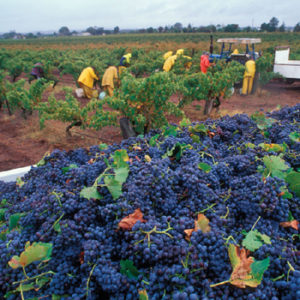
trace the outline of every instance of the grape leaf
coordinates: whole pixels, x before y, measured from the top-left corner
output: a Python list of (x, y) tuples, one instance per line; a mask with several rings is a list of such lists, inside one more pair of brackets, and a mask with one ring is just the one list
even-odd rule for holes
[(174, 126), (170, 125), (169, 127), (164, 130), (163, 134), (165, 137), (168, 136), (172, 136), (176, 137), (177, 135), (177, 130), (175, 129), (178, 129)]
[(71, 164), (67, 167), (63, 167), (62, 170), (63, 174), (65, 174), (70, 170), (76, 168), (77, 168), (79, 167), (75, 164)]
[(269, 257), (261, 261), (255, 261), (253, 257), (247, 257), (247, 252), (244, 248), (240, 249), (236, 246), (230, 243), (228, 251), (230, 260), (233, 270), (230, 279), (231, 284), (241, 288), (245, 288), (247, 286), (253, 287), (257, 287), (261, 282), (263, 275), (265, 271), (269, 266), (270, 262)]
[(18, 256), (13, 256), (11, 260), (8, 263), (11, 268), (15, 269), (19, 267), (25, 267), (31, 263), (35, 261), (46, 261), (50, 259), (51, 258), (52, 250), (52, 245), (51, 243), (47, 243), (35, 242), (31, 245), (30, 246), (30, 242), (27, 242), (25, 246), (25, 250), (21, 253), (20, 257)]
[(300, 197), (300, 173), (292, 171), (293, 172), (288, 173), (285, 179), (286, 181), (289, 185), (291, 191), (294, 192), (297, 197)]
[(195, 231), (201, 230), (204, 233), (206, 233), (210, 231), (211, 229), (209, 225), (209, 219), (203, 214), (198, 214), (197, 220), (194, 221), (194, 225), (195, 224), (193, 229), (188, 229), (184, 230), (184, 231), (186, 235), (186, 239), (189, 241), (192, 234)]
[(151, 162), (152, 159), (151, 158), (149, 155), (145, 155), (144, 158), (146, 162)]
[(114, 200), (118, 199), (122, 194), (122, 184), (113, 177), (112, 176), (108, 176), (104, 178), (104, 182), (106, 186), (111, 194)]
[(139, 300), (149, 300), (149, 299), (146, 289), (142, 289), (144, 290), (140, 290), (138, 291), (139, 295)]
[(270, 152), (285, 152), (286, 148), (286, 146), (278, 144), (270, 144), (262, 143), (257, 146), (259, 146), (265, 150), (265, 151)]
[(183, 118), (179, 123), (180, 127), (187, 127), (187, 126), (191, 125), (191, 121), (187, 118)]
[(251, 114), (251, 119), (255, 122), (257, 126), (260, 130), (264, 130), (272, 126), (273, 123), (277, 121), (276, 120), (271, 118), (267, 118), (263, 112), (257, 112), (252, 115)]
[(98, 191), (96, 186), (91, 186), (93, 187), (85, 187), (81, 190), (80, 194), (80, 198), (81, 197), (88, 199), (88, 200), (93, 199), (102, 199), (102, 197)]
[(281, 179), (284, 179), (286, 175), (287, 174), (282, 171), (286, 171), (289, 167), (281, 157), (275, 156), (271, 155), (273, 156), (265, 156), (263, 159), (263, 161), (266, 167), (264, 174), (266, 176), (269, 174), (273, 176), (271, 177), (277, 177)]
[(139, 272), (135, 266), (134, 266), (132, 261), (130, 260), (121, 260), (120, 263), (121, 268), (120, 270), (121, 274), (125, 275), (126, 276), (130, 279), (137, 279), (139, 274)]
[(122, 185), (126, 180), (128, 176), (129, 172), (128, 168), (123, 168), (125, 167), (113, 170), (115, 171), (115, 180), (119, 182)]
[(296, 142), (300, 142), (300, 136), (299, 132), (292, 132), (289, 134), (289, 138), (293, 141)]
[(202, 170), (207, 173), (208, 173), (210, 172), (212, 168), (209, 164), (205, 163), (201, 162), (203, 163), (199, 163), (198, 166), (198, 168)]
[(99, 144), (99, 149), (102, 150), (106, 150), (108, 147), (108, 145), (104, 143), (100, 143), (102, 144)]
[(0, 222), (3, 221), (5, 221), (5, 211), (8, 209), (3, 209), (5, 208), (1, 209), (0, 210)]
[(201, 124), (197, 124), (194, 126), (190, 126), (188, 129), (189, 132), (192, 133), (202, 133), (206, 134), (208, 133), (208, 129), (206, 127), (202, 122)]
[(18, 213), (11, 215), (9, 219), (9, 231), (10, 231), (15, 228), (16, 228), (20, 219), (24, 214), (22, 213)]
[(249, 250), (253, 252), (261, 247), (264, 243), (267, 244), (271, 244), (271, 241), (268, 235), (262, 234), (255, 229), (248, 232), (242, 242), (242, 245)]
[(115, 169), (124, 168), (128, 168), (128, 164), (127, 163), (129, 160), (129, 158), (126, 150), (122, 149), (115, 151), (112, 157), (113, 157), (114, 163), (113, 161), (113, 166)]
[(287, 227), (294, 228), (292, 229), (298, 230), (299, 222), (300, 221), (294, 220), (290, 220), (292, 221), (282, 222), (280, 223), (280, 227), (281, 226), (285, 228), (289, 228)]
[(144, 223), (147, 221), (143, 219), (143, 214), (139, 208), (138, 208), (131, 214), (125, 217), (119, 222), (118, 227), (127, 230), (131, 230), (133, 226), (134, 226), (137, 221)]

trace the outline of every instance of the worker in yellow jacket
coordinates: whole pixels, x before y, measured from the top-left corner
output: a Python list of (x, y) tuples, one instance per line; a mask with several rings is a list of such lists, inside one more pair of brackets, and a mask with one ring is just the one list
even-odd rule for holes
[(166, 72), (169, 72), (172, 68), (177, 58), (177, 55), (173, 55), (169, 57), (168, 57), (165, 62), (163, 66), (163, 70)]
[(102, 86), (105, 91), (110, 95), (108, 96), (113, 96), (114, 92), (114, 88), (115, 82), (118, 86), (119, 84), (118, 77), (119, 79), (118, 72), (119, 74), (118, 69), (116, 66), (111, 66), (107, 68), (103, 76), (102, 81)]
[(170, 51), (166, 52), (163, 56), (164, 60), (166, 60), (171, 56), (173, 55), (173, 51)]
[(83, 69), (77, 81), (80, 87), (83, 89), (85, 97), (89, 98), (89, 99), (94, 97), (96, 98), (98, 97), (98, 93), (97, 89), (94, 88), (94, 80), (99, 80), (98, 76), (95, 74), (97, 73), (94, 67), (88, 67), (84, 69)]
[(132, 54), (130, 53), (126, 53), (128, 54), (123, 55), (120, 61), (120, 66), (125, 66), (125, 67), (129, 65), (130, 64), (130, 60), (132, 56)]
[(251, 56), (246, 63), (245, 66), (246, 69), (244, 73), (244, 76), (242, 90), (242, 95), (246, 95), (250, 94), (252, 90), (253, 82), (255, 74), (256, 68), (254, 59)]

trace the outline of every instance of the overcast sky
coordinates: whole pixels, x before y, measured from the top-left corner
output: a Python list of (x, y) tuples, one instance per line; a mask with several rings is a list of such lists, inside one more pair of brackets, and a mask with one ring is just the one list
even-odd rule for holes
[(113, 29), (116, 25), (123, 29), (132, 29), (173, 25), (178, 21), (185, 27), (190, 23), (192, 26), (238, 24), (242, 26), (259, 26), (264, 22), (268, 23), (273, 16), (277, 17), (280, 23), (284, 22), (286, 26), (295, 26), (300, 20), (300, 0), (181, 0), (85, 0), (0, 0), (0, 33), (14, 31), (23, 33), (41, 31), (58, 31), (62, 26), (66, 26), (71, 30), (84, 30), (90, 26), (104, 27), (106, 29)]

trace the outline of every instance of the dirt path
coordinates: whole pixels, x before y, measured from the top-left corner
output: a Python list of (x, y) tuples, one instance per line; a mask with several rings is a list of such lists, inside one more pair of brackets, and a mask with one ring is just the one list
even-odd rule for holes
[[(46, 152), (55, 149), (68, 150), (80, 147), (87, 147), (101, 143), (119, 143), (122, 139), (120, 129), (116, 127), (107, 127), (100, 131), (90, 130), (82, 130), (78, 128), (72, 129), (72, 137), (67, 137), (65, 133), (66, 124), (56, 121), (46, 121), (46, 128), (42, 130), (39, 129), (39, 122), (37, 113), (35, 113), (26, 120), (22, 118), (20, 112), (10, 117), (6, 111), (0, 111), (0, 171), (27, 166), (38, 162)], [(290, 85), (278, 83), (270, 83), (260, 94), (243, 97), (235, 94), (229, 99), (224, 101), (221, 106), (220, 115), (243, 113), (251, 114), (258, 110), (270, 111), (276, 109), (279, 105), (282, 107), (286, 105), (292, 106), (300, 102), (300, 82)], [(202, 113), (205, 101), (197, 102), (195, 101), (184, 109), (187, 116), (193, 121), (205, 119)], [(68, 85), (75, 87), (73, 79), (70, 75), (64, 75), (55, 89), (56, 95), (61, 95), (62, 86)], [(48, 90), (44, 98), (45, 100), (52, 90)], [(82, 104), (85, 104), (88, 100), (81, 99)], [(213, 114), (213, 118), (219, 115)], [(170, 119), (173, 121), (179, 121), (175, 119)]]

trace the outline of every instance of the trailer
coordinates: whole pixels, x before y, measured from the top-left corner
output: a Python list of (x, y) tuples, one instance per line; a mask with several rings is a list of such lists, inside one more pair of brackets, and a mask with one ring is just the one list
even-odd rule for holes
[(279, 46), (275, 48), (275, 55), (273, 71), (276, 73), (278, 73), (285, 78), (288, 83), (292, 83), (297, 80), (300, 80), (300, 60), (289, 60), (290, 48), (289, 46)]

